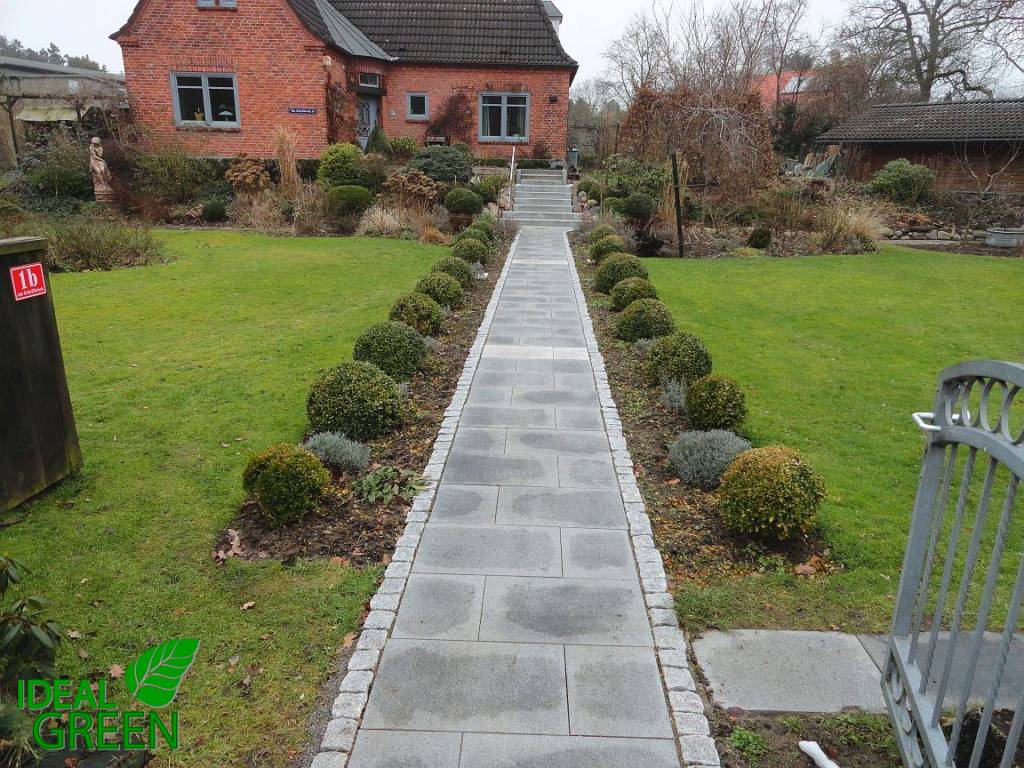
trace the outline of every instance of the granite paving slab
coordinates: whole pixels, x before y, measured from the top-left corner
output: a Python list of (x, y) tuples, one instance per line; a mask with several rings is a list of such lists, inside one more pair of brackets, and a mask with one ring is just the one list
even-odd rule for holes
[(599, 489), (503, 487), (499, 490), (495, 520), (498, 524), (547, 525), (568, 528), (623, 529), (628, 527), (621, 496), (617, 490)]
[(509, 526), (459, 526), (431, 523), (424, 530), (418, 552), (412, 568), (414, 572), (535, 576), (561, 576), (561, 548), (558, 530), (544, 527)]
[[(673, 740), (600, 738), (523, 735), (466, 734), (463, 739), (461, 768), (678, 768), (679, 764)], [(423, 768), (435, 768), (429, 764)]]

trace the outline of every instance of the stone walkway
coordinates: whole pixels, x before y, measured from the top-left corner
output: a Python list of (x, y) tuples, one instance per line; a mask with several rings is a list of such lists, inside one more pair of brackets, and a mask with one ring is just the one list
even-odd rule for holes
[(680, 753), (691, 766), (719, 764), (686, 662), (684, 638), (676, 626), (659, 554), (655, 550), (566, 239), (559, 229), (526, 227), (518, 237), (427, 470), (441, 481), (414, 505), (407, 530), (372, 608), (314, 768), (514, 768), (680, 768)]

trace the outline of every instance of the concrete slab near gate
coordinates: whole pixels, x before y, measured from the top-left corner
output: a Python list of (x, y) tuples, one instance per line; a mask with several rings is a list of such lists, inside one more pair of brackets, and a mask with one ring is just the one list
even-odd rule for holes
[(708, 680), (715, 702), (726, 708), (733, 707), (753, 711), (784, 712), (835, 712), (853, 709), (875, 712), (885, 711), (878, 668), (856, 636), (837, 633), (765, 630), (737, 630), (730, 632), (710, 632), (693, 643), (693, 651)]

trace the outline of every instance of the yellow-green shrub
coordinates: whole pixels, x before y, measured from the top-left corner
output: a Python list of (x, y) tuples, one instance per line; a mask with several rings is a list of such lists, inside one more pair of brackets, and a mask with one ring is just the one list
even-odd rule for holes
[(320, 500), (330, 489), (330, 475), (318, 458), (308, 451), (291, 444), (281, 444), (265, 449), (250, 458), (243, 472), (243, 488), (258, 504), (269, 527), (276, 528), (301, 519), (316, 508)]
[(745, 395), (736, 382), (729, 378), (717, 375), (706, 375), (694, 382), (687, 390), (687, 411), (691, 427), (698, 430), (732, 429), (739, 425), (746, 417)]

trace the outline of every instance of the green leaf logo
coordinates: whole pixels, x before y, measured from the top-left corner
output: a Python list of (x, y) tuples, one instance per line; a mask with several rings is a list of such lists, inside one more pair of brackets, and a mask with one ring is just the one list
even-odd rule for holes
[(157, 708), (167, 706), (174, 698), (185, 674), (194, 661), (199, 645), (199, 640), (191, 639), (169, 641), (148, 650), (127, 668), (125, 679), (132, 694), (142, 703)]

